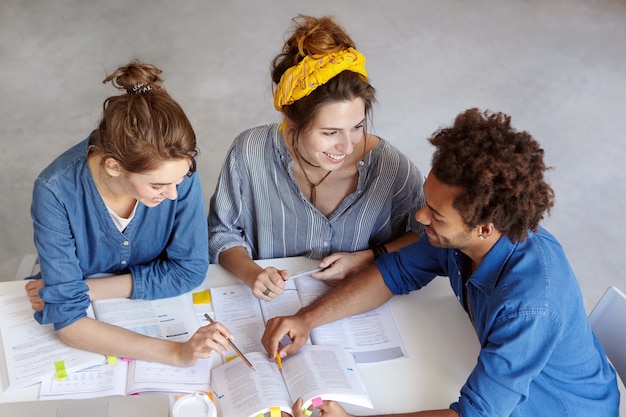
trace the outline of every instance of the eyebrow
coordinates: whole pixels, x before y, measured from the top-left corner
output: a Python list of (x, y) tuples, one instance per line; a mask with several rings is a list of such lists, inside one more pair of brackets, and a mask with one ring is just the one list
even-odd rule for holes
[(430, 205), (427, 202), (426, 205), (430, 210), (439, 216), (445, 218), (445, 215), (444, 215), (438, 211)]
[[(325, 130), (342, 130), (341, 128), (335, 127), (320, 127), (320, 129)], [(363, 118), (363, 119), (353, 126), (354, 127), (358, 126), (364, 123), (365, 122), (365, 118)]]

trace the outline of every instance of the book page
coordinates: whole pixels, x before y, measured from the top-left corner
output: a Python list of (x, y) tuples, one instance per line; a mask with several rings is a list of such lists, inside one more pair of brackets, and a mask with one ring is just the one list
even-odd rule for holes
[(212, 363), (212, 358), (199, 359), (193, 367), (179, 367), (156, 363), (138, 360), (130, 361), (128, 369), (127, 395), (143, 392), (148, 392), (152, 391), (161, 392), (171, 392), (190, 393), (198, 391), (205, 392), (210, 391), (210, 371)]
[(253, 417), (268, 412), (272, 408), (278, 407), (283, 411), (291, 413), (291, 407), (293, 403), (286, 390), (276, 363), (270, 360), (267, 353), (257, 352), (250, 352), (245, 355), (254, 366), (256, 371), (251, 370), (241, 359), (234, 359), (212, 370), (211, 385), (221, 408), (221, 415), (231, 417)]
[[(310, 337), (314, 345), (321, 345), (342, 346), (354, 356), (357, 363), (366, 363), (377, 362), (406, 357), (406, 352), (398, 329), (397, 324), (389, 303), (384, 304), (373, 310), (336, 321), (313, 329)], [(308, 305), (331, 289), (324, 282), (307, 277), (297, 278), (297, 286), (303, 305)]]
[(307, 345), (301, 348), (296, 354), (283, 359), (283, 377), (287, 386), (293, 403), (298, 397), (304, 400), (303, 408), (307, 408), (312, 404), (313, 399), (324, 400), (332, 400), (369, 408), (373, 407), (352, 355), (340, 347), (332, 346)]
[(0, 330), (2, 340), (8, 378), (9, 387), (26, 386), (38, 383), (49, 377), (56, 375), (58, 367), (62, 367), (67, 374), (97, 364), (104, 363), (105, 357), (99, 354), (69, 347), (59, 339), (52, 324), (40, 325), (34, 318), (30, 303), (25, 291), (21, 288), (19, 292), (12, 293), (0, 296), (0, 313), (3, 318)]
[[(215, 320), (219, 322), (228, 328), (234, 336), (233, 341), (236, 345), (244, 354), (249, 352), (264, 351), (261, 341), (265, 326), (259, 302), (248, 286), (240, 284), (211, 289), (211, 297), (215, 316)], [(236, 356), (236, 353), (231, 349), (226, 356), (228, 358)]]
[(106, 322), (147, 336), (183, 342), (189, 339), (200, 326), (189, 294), (183, 294), (178, 296), (153, 300), (144, 300), (124, 298), (116, 298), (93, 301), (94, 316), (100, 321)]
[(126, 395), (127, 362), (119, 361), (115, 364), (107, 364), (99, 365), (87, 368), (68, 375), (65, 379), (61, 380), (51, 377), (44, 380), (41, 385), (39, 399), (44, 400), (71, 399), (83, 399), (119, 395)]

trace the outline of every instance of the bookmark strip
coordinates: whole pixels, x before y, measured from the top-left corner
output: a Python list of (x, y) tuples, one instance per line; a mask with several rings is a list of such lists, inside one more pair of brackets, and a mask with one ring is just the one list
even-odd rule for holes
[(280, 407), (271, 407), (270, 410), (270, 417), (281, 417), (281, 411)]
[(310, 416), (312, 415), (312, 410), (310, 410), (307, 408), (308, 409), (303, 409), (302, 411), (305, 415)]
[(56, 378), (58, 380), (62, 380), (66, 378), (67, 376), (67, 372), (63, 361), (54, 362)]

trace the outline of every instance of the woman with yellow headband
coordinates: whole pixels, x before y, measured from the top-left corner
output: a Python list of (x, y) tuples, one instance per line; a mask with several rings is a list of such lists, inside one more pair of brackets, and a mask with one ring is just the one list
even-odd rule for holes
[(273, 60), (271, 76), (275, 85), (274, 106), (283, 116), (281, 122), (249, 129), (236, 138), (229, 151), (210, 205), (209, 222), (210, 261), (219, 263), (242, 279), (258, 298), (269, 301), (281, 294), (289, 272), (271, 267), (263, 269), (252, 260), (283, 257), (302, 256), (320, 260), (319, 267), (324, 269), (311, 275), (332, 284), (368, 266), (382, 252), (394, 251), (418, 238), (422, 231), (413, 214), (423, 205), (422, 174), (411, 162), (387, 141), (369, 133), (367, 128), (375, 98), (375, 89), (369, 84), (364, 58), (346, 32), (329, 17), (316, 18), (300, 15), (293, 19), (295, 26), (281, 53)]

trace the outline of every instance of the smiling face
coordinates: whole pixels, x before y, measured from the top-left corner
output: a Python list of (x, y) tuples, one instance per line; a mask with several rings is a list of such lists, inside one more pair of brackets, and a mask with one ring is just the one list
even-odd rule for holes
[(318, 165), (325, 170), (331, 171), (340, 168), (353, 152), (355, 147), (364, 139), (365, 106), (361, 97), (351, 101), (333, 102), (323, 106), (311, 124), (301, 135), (298, 142), (297, 149), (304, 159), (314, 165)]
[(427, 204), (415, 213), (416, 220), (424, 225), (424, 229), (428, 239), (431, 244), (436, 247), (447, 248), (457, 248), (461, 250), (469, 248), (475, 243), (478, 235), (478, 229), (469, 229), (458, 212), (453, 205), (455, 199), (462, 190), (458, 187), (452, 186), (442, 183), (431, 172), (425, 182), (423, 187), (426, 203)]
[(148, 207), (154, 207), (161, 203), (165, 199), (175, 200), (177, 197), (177, 187), (184, 179), (187, 175), (190, 169), (190, 162), (186, 159), (176, 159), (163, 161), (156, 170), (140, 173), (133, 173), (120, 169), (117, 176), (118, 184), (122, 191)]

